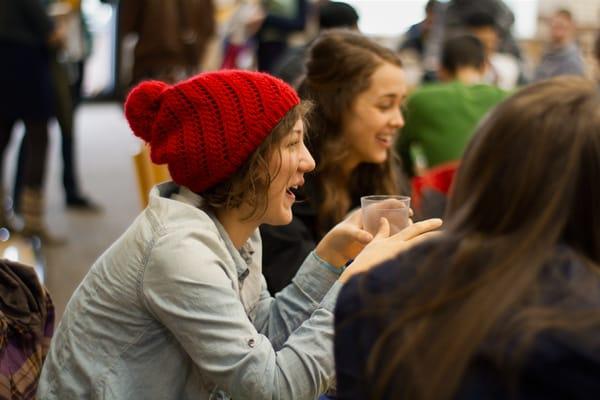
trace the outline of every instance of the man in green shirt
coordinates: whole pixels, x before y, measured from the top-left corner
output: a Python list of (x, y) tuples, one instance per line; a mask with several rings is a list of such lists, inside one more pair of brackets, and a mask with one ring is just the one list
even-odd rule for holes
[(424, 86), (416, 90), (408, 99), (405, 114), (405, 125), (396, 144), (396, 150), (401, 157), (405, 171), (410, 176), (418, 175), (421, 169), (427, 169), (447, 162), (459, 160), (477, 124), (488, 111), (506, 97), (507, 93), (499, 88), (482, 83), (486, 67), (485, 50), (483, 44), (472, 35), (462, 35), (448, 39), (444, 44), (442, 51), (440, 77), (443, 82)]

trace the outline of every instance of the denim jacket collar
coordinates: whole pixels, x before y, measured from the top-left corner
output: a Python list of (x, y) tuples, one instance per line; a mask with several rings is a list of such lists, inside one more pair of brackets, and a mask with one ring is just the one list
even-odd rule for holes
[[(184, 186), (180, 186), (178, 193), (172, 192), (171, 197), (185, 203), (201, 209), (209, 216), (215, 225), (229, 252), (236, 266), (238, 278), (241, 282), (249, 273), (249, 268), (253, 260), (252, 257), (255, 251), (249, 239), (238, 252), (224, 227), (209, 208), (205, 206), (202, 197)], [(163, 193), (162, 187), (158, 189)], [(173, 184), (171, 182), (162, 185)]]

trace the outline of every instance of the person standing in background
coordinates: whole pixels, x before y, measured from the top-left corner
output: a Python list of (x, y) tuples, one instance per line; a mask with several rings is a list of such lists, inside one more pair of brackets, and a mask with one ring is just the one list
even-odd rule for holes
[(525, 81), (517, 58), (508, 53), (502, 53), (498, 51), (499, 39), (500, 39), (499, 30), (494, 21), (493, 17), (488, 13), (473, 13), (465, 18), (465, 28), (476, 37), (484, 44), (487, 68), (484, 78), (485, 82), (499, 87), (505, 90), (511, 90), (515, 88), (519, 82)]
[(120, 28), (122, 36), (136, 33), (138, 37), (134, 52), (134, 59), (131, 85), (146, 79), (156, 79), (172, 83), (176, 82), (198, 73), (209, 41), (216, 29), (214, 6), (213, 0), (121, 0), (120, 5)]
[[(2, 59), (0, 66), (0, 140), (0, 152), (3, 161), (16, 121), (22, 120), (25, 126), (24, 144), (27, 153), (23, 173), (24, 189), (20, 196), (24, 226), (21, 232), (27, 236), (36, 236), (46, 243), (56, 243), (56, 239), (47, 229), (44, 223), (45, 196), (43, 186), (47, 156), (48, 138), (47, 122), (54, 113), (52, 85), (49, 64), (49, 48), (59, 46), (62, 42), (64, 33), (55, 28), (39, 0), (0, 0), (0, 52)], [(4, 171), (2, 162), (0, 166), (0, 196), (4, 201)], [(0, 222), (6, 226), (7, 215), (4, 205), (0, 209)]]
[[(65, 201), (67, 208), (90, 211), (97, 211), (101, 209), (83, 194), (79, 183), (76, 153), (75, 126), (75, 113), (82, 97), (82, 88), (85, 61), (91, 52), (92, 40), (91, 36), (82, 13), (80, 0), (73, 0), (65, 1), (49, 1), (50, 15), (56, 15), (57, 25), (64, 26), (65, 37), (64, 46), (59, 49), (52, 49), (50, 53), (50, 68), (55, 97), (54, 101), (57, 121), (61, 132), (61, 153), (63, 165), (62, 180), (65, 193)], [(23, 175), (25, 155), (25, 147), (22, 142), (20, 149), (17, 172), (13, 192), (13, 206), (16, 212), (20, 212), (20, 194), (23, 188)]]
[(559, 9), (553, 15), (550, 22), (550, 42), (537, 67), (534, 74), (534, 81), (537, 81), (561, 75), (577, 75), (584, 76), (585, 70), (581, 51), (575, 41), (575, 24), (571, 12), (565, 9)]
[(288, 47), (287, 41), (290, 33), (302, 31), (305, 29), (308, 13), (308, 0), (264, 0), (262, 3), (266, 16), (260, 28), (255, 36), (257, 41), (257, 56), (258, 70), (271, 73), (276, 64), (284, 53)]
[(415, 51), (421, 59), (424, 57), (425, 49), (425, 44), (432, 29), (435, 19), (434, 8), (437, 6), (438, 0), (430, 0), (426, 3), (425, 10), (425, 18), (421, 21), (411, 26), (404, 35), (404, 38), (399, 47), (399, 51), (410, 49)]

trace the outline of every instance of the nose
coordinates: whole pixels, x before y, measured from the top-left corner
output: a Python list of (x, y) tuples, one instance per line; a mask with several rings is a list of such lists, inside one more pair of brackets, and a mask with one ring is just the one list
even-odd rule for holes
[(398, 129), (403, 127), (405, 124), (401, 109), (397, 108), (394, 113), (391, 120), (390, 121), (390, 125), (393, 127)]
[(299, 168), (300, 172), (305, 173), (311, 172), (311, 171), (315, 169), (316, 164), (314, 158), (313, 158), (305, 144), (302, 144), (302, 149), (300, 159)]

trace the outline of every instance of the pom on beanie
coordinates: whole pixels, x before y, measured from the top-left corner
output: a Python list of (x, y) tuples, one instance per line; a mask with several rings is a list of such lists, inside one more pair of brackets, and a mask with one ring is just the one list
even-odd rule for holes
[(159, 164), (166, 163), (173, 180), (197, 193), (201, 193), (233, 175), (259, 146), (279, 122), (300, 100), (294, 89), (279, 79), (263, 73), (234, 70), (225, 70), (201, 74), (172, 86), (156, 81), (147, 81), (134, 88), (128, 97), (125, 106), (125, 115), (135, 135), (149, 143), (152, 161)]
[(134, 134), (142, 139), (146, 142), (150, 142), (151, 138), (152, 125), (160, 108), (161, 96), (165, 90), (170, 86), (166, 83), (158, 81), (145, 81), (134, 88), (127, 97), (125, 105), (125, 115)]

